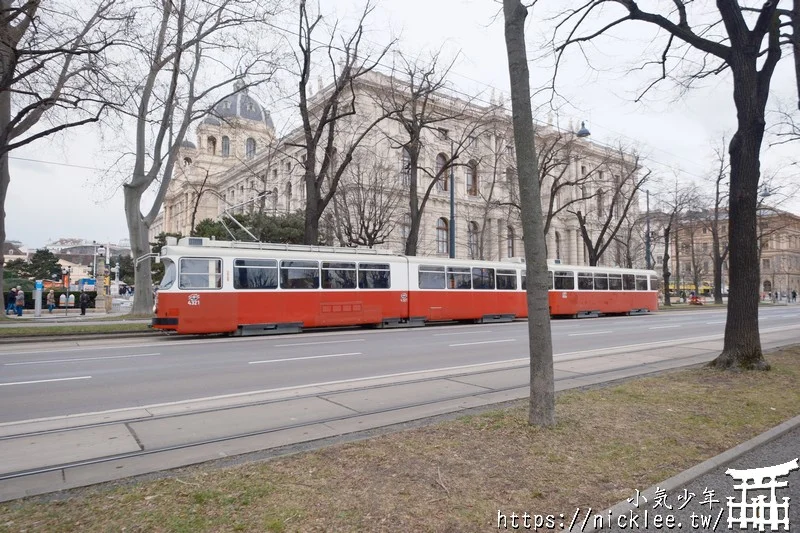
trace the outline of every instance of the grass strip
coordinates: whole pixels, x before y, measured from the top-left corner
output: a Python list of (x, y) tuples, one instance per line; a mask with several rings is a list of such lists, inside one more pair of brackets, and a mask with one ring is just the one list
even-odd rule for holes
[(496, 511), (540, 513), (570, 513), (577, 507), (601, 510), (752, 437), (800, 413), (800, 346), (767, 357), (773, 369), (762, 373), (728, 373), (706, 368), (689, 369), (590, 390), (564, 392), (557, 397), (557, 426), (548, 430), (529, 426), (525, 401), (513, 407), (268, 461), (226, 468), (195, 467), (168, 478), (120, 486), (104, 485), (70, 493), (66, 499), (29, 499), (0, 505), (0, 529), (11, 531), (137, 531), (175, 532), (232, 531), (496, 531)]

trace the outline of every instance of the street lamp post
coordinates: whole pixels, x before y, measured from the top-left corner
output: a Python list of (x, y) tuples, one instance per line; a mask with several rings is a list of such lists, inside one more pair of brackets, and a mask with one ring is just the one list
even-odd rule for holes
[(454, 169), (453, 165), (454, 159), (454, 143), (451, 138), (451, 145), (450, 178), (450, 213), (449, 236), (449, 258), (455, 258), (455, 223), (454, 176)]

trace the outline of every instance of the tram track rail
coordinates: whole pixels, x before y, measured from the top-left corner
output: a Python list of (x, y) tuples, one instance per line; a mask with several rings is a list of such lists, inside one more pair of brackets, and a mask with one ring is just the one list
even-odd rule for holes
[[(0, 481), (17, 480), (33, 476), (83, 467), (189, 449), (247, 438), (267, 435), (279, 432), (374, 415), (388, 414), (408, 409), (423, 407), (472, 397), (481, 393), (469, 392), (431, 400), (417, 402), (379, 409), (374, 409), (338, 416), (228, 435), (150, 449), (145, 449), (64, 463), (43, 467), (0, 474)], [(128, 425), (135, 423), (170, 419), (199, 414), (229, 410), (245, 407), (276, 404), (289, 399), (293, 400), (313, 398), (322, 398), (342, 392), (356, 392), (374, 390), (393, 386), (399, 383), (384, 383), (340, 390), (333, 390), (323, 393), (313, 393), (215, 408), (201, 409), (193, 411), (79, 425), (67, 428), (57, 428), (26, 433), (13, 434), (0, 437), (0, 441), (58, 433), (62, 433), (122, 424), (135, 437), (137, 433)], [(493, 370), (474, 371), (402, 381), (403, 384), (423, 383), (438, 380), (454, 380), (486, 372), (514, 370), (521, 370), (529, 368), (529, 364), (520, 364)], [(575, 376), (556, 379), (556, 383), (579, 377), (596, 377), (654, 365), (648, 362), (585, 373), (575, 372)], [(673, 362), (687, 362), (682, 367), (700, 363), (698, 354), (694, 354), (669, 360)], [(516, 384), (498, 388), (487, 388), (486, 393), (506, 392), (526, 387), (527, 385)], [(637, 377), (663, 372), (668, 369), (655, 368), (637, 375)], [(586, 359), (599, 356), (595, 354), (577, 359)]]

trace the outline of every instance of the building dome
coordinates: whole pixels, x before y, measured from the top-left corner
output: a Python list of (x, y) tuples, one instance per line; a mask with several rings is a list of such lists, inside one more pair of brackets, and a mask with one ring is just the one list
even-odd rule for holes
[(192, 142), (189, 140), (187, 140), (186, 139), (182, 141), (181, 146), (182, 148), (195, 149), (196, 149), (196, 145)]
[(274, 130), (274, 124), (268, 111), (252, 97), (248, 94), (248, 90), (240, 79), (234, 85), (235, 93), (227, 97), (218, 103), (207, 117), (203, 120), (203, 124), (220, 125), (222, 119), (237, 117), (243, 119), (252, 121), (261, 122), (270, 130)]

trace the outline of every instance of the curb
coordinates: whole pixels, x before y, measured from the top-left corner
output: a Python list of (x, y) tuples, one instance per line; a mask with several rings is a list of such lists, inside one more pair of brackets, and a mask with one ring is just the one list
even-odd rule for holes
[[(670, 493), (688, 484), (711, 471), (727, 464), (758, 447), (766, 444), (780, 437), (786, 433), (800, 426), (800, 415), (799, 415), (753, 438), (684, 471), (666, 480), (639, 492), (649, 501), (654, 498), (657, 489)], [(631, 510), (635, 509), (635, 506), (627, 501), (622, 501), (599, 514), (607, 516), (626, 514)], [(604, 528), (597, 529), (593, 527), (587, 527), (581, 533), (590, 533), (604, 530)]]

